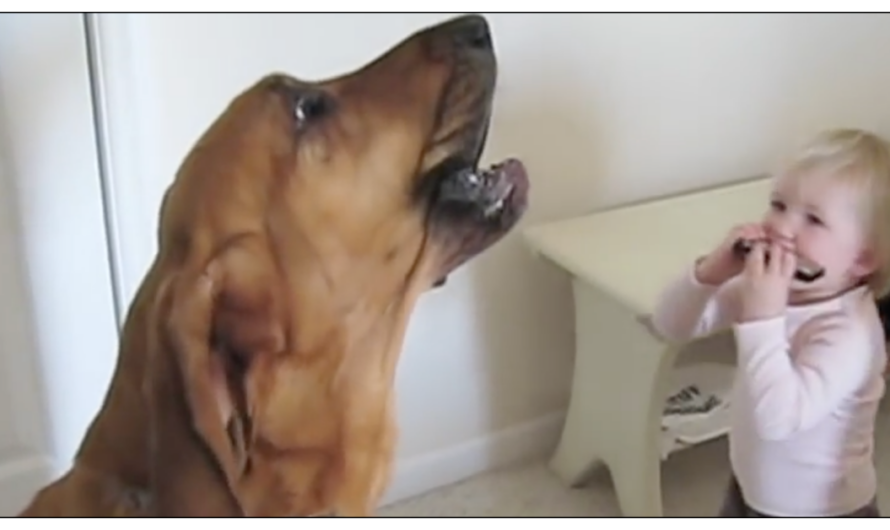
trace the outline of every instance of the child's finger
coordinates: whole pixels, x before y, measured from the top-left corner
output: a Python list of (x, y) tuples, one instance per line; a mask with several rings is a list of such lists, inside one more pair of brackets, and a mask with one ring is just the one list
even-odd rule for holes
[(748, 240), (754, 241), (761, 240), (765, 239), (765, 233), (761, 225), (757, 224), (745, 225), (743, 229), (743, 237)]
[(766, 265), (766, 270), (768, 274), (775, 275), (781, 274), (782, 266), (782, 260), (783, 256), (786, 252), (781, 243), (774, 239), (769, 242), (769, 259)]
[(767, 234), (762, 224), (756, 224), (751, 227), (753, 237), (758, 239), (763, 240), (767, 239)]
[(794, 251), (788, 250), (783, 250), (782, 255), (781, 274), (783, 278), (791, 279), (796, 271), (797, 265), (797, 257)]
[(765, 250), (766, 246), (763, 242), (757, 241), (754, 245), (747, 258), (745, 270), (754, 275), (761, 275), (764, 273), (765, 263)]
[(779, 240), (785, 250), (790, 251), (794, 251), (795, 249), (795, 242), (792, 240), (785, 238), (783, 238)]

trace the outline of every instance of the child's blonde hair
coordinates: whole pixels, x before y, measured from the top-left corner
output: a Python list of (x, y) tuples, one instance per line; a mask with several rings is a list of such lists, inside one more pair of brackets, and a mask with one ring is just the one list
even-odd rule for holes
[(854, 186), (862, 193), (862, 217), (867, 235), (867, 243), (876, 261), (876, 269), (868, 279), (868, 284), (878, 298), (890, 293), (890, 144), (882, 137), (874, 133), (858, 129), (842, 128), (823, 131), (812, 138), (797, 150), (783, 168), (782, 174), (794, 178), (806, 174), (818, 174)]

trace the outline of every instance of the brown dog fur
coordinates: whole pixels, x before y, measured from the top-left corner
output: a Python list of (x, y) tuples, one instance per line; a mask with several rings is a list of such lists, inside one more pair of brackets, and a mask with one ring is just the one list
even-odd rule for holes
[(462, 17), (414, 34), (375, 62), (349, 75), (313, 84), (282, 75), (268, 75), (236, 98), (191, 150), (165, 196), (160, 214), (158, 254), (134, 299), (124, 327), (118, 364), (107, 397), (68, 473), (39, 492), (21, 516), (361, 516), (371, 514), (389, 482), (396, 438), (393, 380), (405, 330), (417, 297), (460, 265), (491, 246), (512, 228), (526, 207), (527, 179), (518, 161), (500, 173), (514, 188), (506, 206), (492, 218), (478, 212), (445, 207), (435, 190), (458, 169), (453, 160), (476, 163), (488, 124), (496, 67), (485, 21), (480, 17)]

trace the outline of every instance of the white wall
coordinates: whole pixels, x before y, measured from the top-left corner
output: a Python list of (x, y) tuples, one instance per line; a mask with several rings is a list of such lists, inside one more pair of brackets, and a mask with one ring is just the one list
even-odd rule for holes
[[(0, 15), (0, 196), (2, 244), (0, 250), (0, 301), (0, 372), (0, 396), (9, 391), (0, 407), (13, 403), (15, 420), (24, 422), (16, 428), (3, 419), (0, 431), (0, 515), (15, 509), (13, 504), (27, 498), (46, 476), (68, 467), (87, 426), (103, 399), (114, 363), (117, 338), (104, 226), (82, 18), (78, 14)], [(9, 438), (16, 429), (20, 433), (17, 440)], [(18, 477), (4, 485), (3, 478)]]
[[(822, 126), (867, 126), (890, 135), (890, 63), (882, 53), (890, 48), (890, 19), (885, 15), (536, 15), (498, 14), (490, 17), (501, 62), (501, 83), (487, 159), (515, 153), (527, 160), (533, 181), (532, 206), (526, 224), (564, 217), (624, 202), (747, 177), (764, 171), (782, 149)], [(572, 361), (571, 303), (565, 278), (530, 256), (514, 236), (452, 278), (446, 288), (428, 295), (419, 306), (410, 327), (398, 381), (402, 428), (400, 494), (472, 471), (488, 458), (550, 448), (560, 412), (566, 401)], [(112, 142), (124, 272), (124, 296), (128, 302), (154, 251), (155, 216), (162, 192), (193, 141), (234, 94), (268, 71), (282, 69), (307, 78), (324, 77), (360, 66), (412, 31), (446, 16), (429, 14), (301, 15), (109, 15), (101, 17), (105, 81), (112, 123)], [(502, 436), (494, 446), (483, 443), (495, 433), (521, 424), (528, 427)]]

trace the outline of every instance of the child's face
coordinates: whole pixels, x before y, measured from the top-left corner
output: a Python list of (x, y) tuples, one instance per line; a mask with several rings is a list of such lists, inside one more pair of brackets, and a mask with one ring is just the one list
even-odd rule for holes
[(793, 298), (806, 300), (836, 295), (855, 284), (874, 270), (867, 243), (862, 211), (863, 200), (862, 192), (852, 186), (820, 174), (807, 174), (795, 178), (779, 177), (775, 180), (770, 206), (763, 220), (768, 237), (790, 243), (800, 257), (824, 269), (824, 276), (809, 284), (795, 281), (792, 286)]

